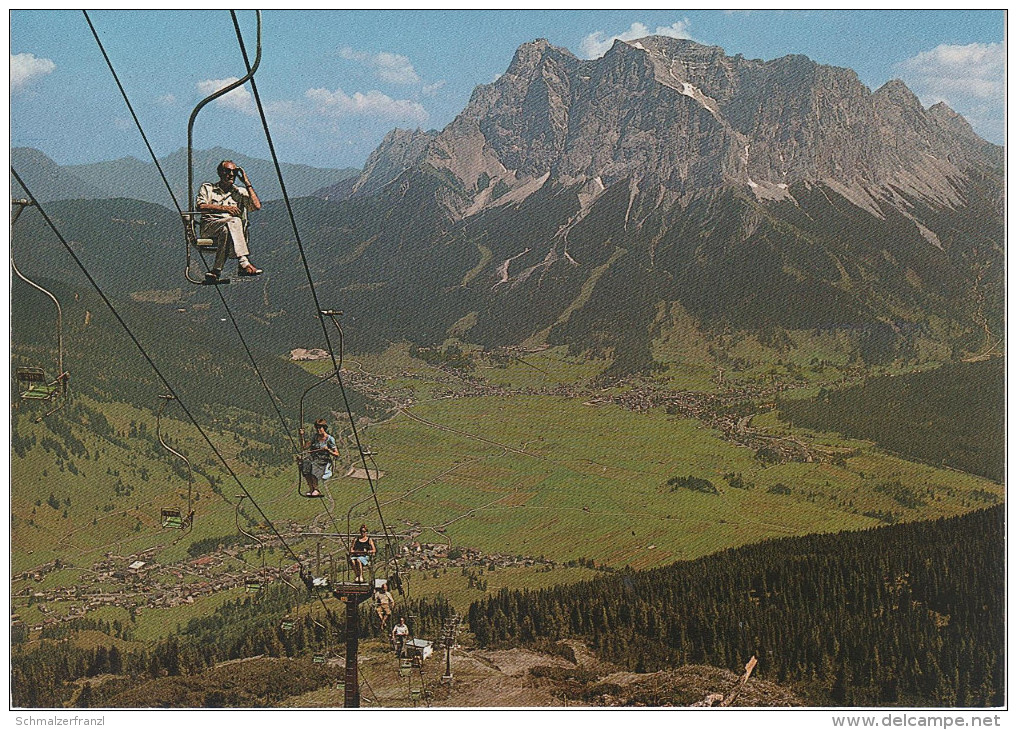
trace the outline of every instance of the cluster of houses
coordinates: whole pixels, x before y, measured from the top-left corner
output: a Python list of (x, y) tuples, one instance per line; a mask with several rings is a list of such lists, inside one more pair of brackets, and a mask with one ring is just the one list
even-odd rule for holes
[[(300, 585), (299, 566), (293, 563), (283, 566), (261, 566), (241, 561), (241, 554), (251, 549), (250, 545), (221, 546), (213, 553), (170, 565), (161, 564), (155, 560), (159, 546), (126, 556), (109, 553), (82, 572), (82, 580), (72, 586), (62, 586), (40, 590), (29, 584), (12, 592), (12, 596), (26, 598), (45, 616), (40, 625), (29, 625), (30, 629), (72, 620), (98, 608), (113, 606), (129, 609), (135, 615), (146, 609), (168, 608), (193, 603), (201, 597), (239, 588), (250, 590), (251, 586), (283, 579), (294, 585)], [(474, 548), (428, 543), (411, 538), (410, 542), (401, 547), (401, 563), (413, 571), (428, 571), (453, 567), (473, 567), (496, 568), (553, 565), (550, 561), (539, 558), (484, 553)], [(41, 581), (45, 574), (66, 566), (57, 561), (21, 573), (14, 581)], [(67, 611), (56, 611), (54, 604), (71, 603)], [(420, 525), (412, 525), (409, 533), (420, 535)]]
[(687, 391), (663, 391), (646, 386), (636, 387), (621, 393), (599, 396), (586, 402), (587, 406), (613, 403), (629, 410), (644, 411), (663, 406), (670, 413), (686, 418), (694, 418), (721, 432), (726, 439), (755, 450), (767, 449), (780, 461), (812, 462), (822, 459), (824, 455), (796, 437), (772, 434), (750, 426), (751, 416), (738, 414), (736, 407), (751, 400), (766, 401), (779, 393), (798, 386), (794, 382), (778, 381), (769, 386), (745, 386), (738, 389), (721, 393), (710, 393)]
[(485, 553), (472, 547), (453, 547), (447, 544), (422, 543), (415, 541), (402, 546), (402, 560), (412, 570), (428, 571), (453, 567), (459, 568), (468, 567), (500, 568), (519, 567), (553, 566), (555, 562), (540, 558)]

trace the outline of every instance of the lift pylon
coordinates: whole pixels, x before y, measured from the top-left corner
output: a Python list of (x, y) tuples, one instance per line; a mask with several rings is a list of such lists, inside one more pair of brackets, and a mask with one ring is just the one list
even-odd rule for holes
[(344, 708), (360, 708), (360, 688), (358, 671), (359, 627), (359, 605), (370, 598), (373, 588), (370, 583), (356, 583), (344, 582), (337, 585), (333, 591), (333, 595), (341, 602), (346, 605), (346, 646), (345, 669)]

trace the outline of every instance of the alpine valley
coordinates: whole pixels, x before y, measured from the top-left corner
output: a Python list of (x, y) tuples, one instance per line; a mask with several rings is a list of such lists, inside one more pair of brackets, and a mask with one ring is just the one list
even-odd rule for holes
[[(183, 534), (160, 529), (159, 508), (189, 494), (184, 470), (153, 429), (161, 384), (39, 214), (29, 209), (13, 230), (17, 264), (62, 301), (72, 395), (67, 406), (44, 420), (12, 390), (13, 705), (18, 706), (337, 706), (342, 704), (339, 605), (328, 593), (305, 594), (283, 538), (309, 567), (345, 562), (338, 522), (391, 526), (416, 636), (435, 641), (461, 616), (455, 683), (439, 684), (445, 656), (424, 662), (408, 695), (373, 611), (362, 609), (362, 668), (380, 705), (685, 705), (723, 701), (746, 705), (997, 706), (1004, 702), (1003, 600), (1005, 197), (1004, 154), (942, 102), (928, 108), (899, 80), (870, 91), (852, 70), (820, 65), (801, 55), (757, 61), (687, 40), (652, 36), (615, 45), (600, 59), (584, 60), (541, 39), (522, 45), (497, 81), (477, 87), (464, 110), (442, 130), (392, 130), (359, 171), (286, 165), (286, 202), (272, 163), (216, 148), (199, 154), (204, 170), (227, 156), (244, 165), (266, 204), (251, 216), (252, 257), (267, 273), (217, 289), (186, 284), (180, 217), (154, 186), (156, 166), (130, 158), (64, 168), (33, 149), (12, 149), (12, 164), (167, 377), (220, 445), (253, 500), (243, 503), (213, 452), (179, 410), (161, 421), (174, 448), (189, 455), (198, 480), (194, 527)], [(328, 418), (343, 453), (325, 500), (300, 499), (289, 431)], [(12, 363), (22, 366), (53, 359), (50, 303), (17, 279), (12, 288)], [(307, 276), (322, 307), (341, 309), (344, 389), (309, 387), (331, 371)], [(178, 194), (186, 177), (185, 152), (162, 160)], [(359, 447), (377, 453), (376, 483), (358, 476)], [(753, 655), (759, 664), (743, 689), (737, 678)], [(255, 574), (267, 584), (258, 596), (244, 593)], [(143, 196), (128, 181), (147, 179)]]

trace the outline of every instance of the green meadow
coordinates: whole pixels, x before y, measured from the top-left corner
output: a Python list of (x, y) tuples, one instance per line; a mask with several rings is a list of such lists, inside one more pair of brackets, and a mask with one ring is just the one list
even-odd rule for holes
[[(336, 536), (365, 522), (380, 533), (379, 505), (387, 528), (401, 540), (476, 549), (495, 559), (538, 558), (534, 566), (429, 569), (410, 574), (414, 596), (444, 595), (463, 611), (471, 600), (501, 588), (544, 587), (594, 576), (592, 568), (649, 568), (771, 538), (866, 528), (882, 524), (956, 515), (1004, 499), (1004, 486), (976, 476), (905, 460), (867, 442), (791, 426), (766, 409), (753, 418), (751, 427), (776, 436), (793, 436), (830, 457), (808, 463), (770, 464), (696, 420), (677, 417), (658, 407), (636, 412), (594, 397), (555, 394), (564, 382), (600, 395), (623, 392), (633, 384), (595, 385), (606, 363), (571, 357), (561, 348), (489, 354), (464, 347), (466, 369), (450, 372), (411, 356), (404, 345), (381, 354), (346, 356), (348, 382), (367, 382), (377, 392), (412, 396), (412, 403), (359, 425), (362, 444), (371, 449), (382, 476), (374, 481), (343, 476), (350, 463), (344, 457), (322, 500), (303, 499), (288, 438), (270, 418), (239, 410), (220, 411), (206, 428), (237, 478), (231, 475), (181, 412), (166, 412), (163, 434), (194, 466), (191, 496), (196, 519), (190, 532), (161, 528), (160, 509), (187, 506), (187, 469), (157, 443), (154, 411), (122, 403), (98, 403), (80, 395), (65, 413), (38, 425), (20, 411), (14, 413), (15, 455), (12, 461), (12, 560), (15, 607), (29, 624), (45, 618), (26, 594), (92, 585), (92, 567), (110, 555), (122, 561), (139, 554), (159, 566), (180, 565), (204, 554), (219, 554), (208, 576), (243, 576), (293, 565), (293, 557), (273, 536), (277, 529), (305, 565), (343, 563), (344, 547)], [(154, 639), (244, 593), (241, 586), (174, 608), (144, 608), (133, 620), (137, 640)], [(344, 453), (355, 455), (335, 386), (322, 386), (307, 421), (329, 412)], [(689, 364), (664, 369), (650, 385), (674, 387), (673, 380), (709, 380), (707, 369)], [(153, 582), (164, 588), (200, 579), (159, 569)], [(57, 560), (61, 564), (36, 581), (18, 576)], [(46, 616), (63, 615), (81, 600), (69, 596)], [(247, 546), (233, 558), (215, 548), (239, 541)], [(306, 363), (311, 372), (328, 373), (330, 361)], [(815, 382), (833, 378), (824, 371)]]

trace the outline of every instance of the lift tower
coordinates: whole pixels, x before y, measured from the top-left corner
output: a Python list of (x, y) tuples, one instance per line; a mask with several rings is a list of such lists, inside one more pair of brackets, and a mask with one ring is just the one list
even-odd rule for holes
[(358, 673), (359, 611), (360, 604), (371, 597), (371, 585), (367, 583), (345, 582), (337, 584), (332, 593), (338, 600), (346, 605), (346, 644), (345, 669), (344, 708), (360, 708), (360, 687)]

